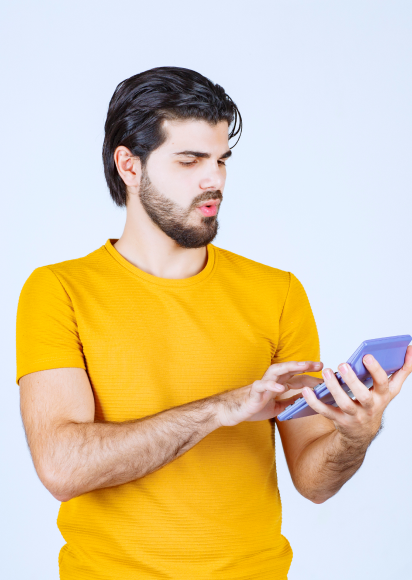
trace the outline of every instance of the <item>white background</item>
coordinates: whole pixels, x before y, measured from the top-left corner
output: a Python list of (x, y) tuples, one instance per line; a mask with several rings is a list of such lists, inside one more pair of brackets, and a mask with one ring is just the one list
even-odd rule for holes
[[(1, 124), (1, 222), (2, 226), (1, 343), (2, 392), (1, 419), (1, 479), (0, 575), (6, 579), (53, 580), (58, 578), (57, 558), (62, 539), (55, 523), (59, 504), (39, 483), (26, 447), (18, 406), (18, 388), (15, 383), (15, 315), (20, 288), (35, 267), (85, 255), (122, 233), (125, 213), (112, 203), (104, 180), (101, 159), (104, 120), (109, 100), (119, 81), (154, 66), (173, 65), (195, 69), (223, 86), (241, 109), (245, 131), (230, 160), (217, 245), (266, 264), (293, 272), (306, 287), (318, 325), (324, 364), (336, 369), (364, 339), (412, 332), (411, 287), (412, 33), (412, 4), (408, 1), (281, 1), (133, 2), (48, 1), (22, 2), (3, 2), (0, 33), (2, 61), (0, 104)], [(410, 544), (412, 529), (410, 430), (412, 383), (411, 379), (385, 414), (385, 429), (369, 450), (364, 465), (335, 497), (318, 507), (297, 494), (288, 474), (280, 444), (277, 448), (279, 483), (284, 509), (283, 531), (295, 550), (289, 580), (388, 580), (408, 577), (412, 563)]]

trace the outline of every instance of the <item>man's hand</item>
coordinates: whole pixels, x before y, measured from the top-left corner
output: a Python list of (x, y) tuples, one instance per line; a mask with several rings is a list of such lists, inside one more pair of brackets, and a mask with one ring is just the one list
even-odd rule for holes
[(326, 368), (323, 372), (324, 380), (339, 407), (337, 409), (318, 400), (310, 388), (305, 387), (302, 392), (307, 403), (319, 414), (290, 421), (277, 423), (289, 468), (295, 486), (302, 495), (315, 503), (322, 503), (335, 494), (354, 474), (362, 464), (368, 447), (380, 428), (383, 413), (388, 404), (400, 391), (405, 380), (412, 371), (412, 346), (408, 346), (403, 367), (389, 378), (373, 356), (367, 355), (362, 359), (373, 379), (373, 387), (369, 390), (360, 382), (351, 368), (344, 364), (339, 365), (339, 371), (357, 399), (353, 401), (343, 390), (331, 370)]
[[(293, 361), (271, 365), (261, 379), (256, 381), (251, 385), (222, 393), (213, 397), (217, 402), (217, 415), (220, 426), (233, 426), (243, 421), (258, 421), (272, 418), (278, 415), (289, 405), (302, 395), (298, 394), (286, 399), (277, 398), (288, 391), (292, 385), (292, 377), (300, 373), (321, 371), (322, 363), (309, 361), (305, 362)], [(320, 380), (313, 377), (304, 377), (315, 380), (317, 385)], [(298, 382), (295, 384), (305, 386)]]
[(389, 378), (386, 373), (374, 357), (369, 354), (363, 358), (363, 362), (373, 378), (373, 386), (369, 390), (358, 378), (348, 364), (342, 363), (338, 368), (344, 381), (350, 388), (357, 400), (352, 400), (341, 387), (331, 369), (324, 369), (323, 374), (325, 383), (335, 400), (339, 408), (327, 405), (317, 399), (316, 395), (308, 388), (304, 388), (302, 393), (308, 405), (318, 413), (332, 421), (344, 440), (352, 446), (357, 446), (367, 448), (380, 429), (383, 412), (392, 399), (398, 395), (404, 382), (412, 371), (412, 346), (408, 346), (403, 367)]

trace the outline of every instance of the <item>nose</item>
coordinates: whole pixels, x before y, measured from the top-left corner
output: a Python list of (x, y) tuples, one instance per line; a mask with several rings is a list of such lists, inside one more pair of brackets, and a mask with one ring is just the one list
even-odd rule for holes
[(201, 189), (206, 190), (223, 190), (225, 182), (226, 177), (225, 173), (222, 169), (222, 167), (216, 162), (207, 165), (207, 168), (205, 168), (205, 172), (202, 176), (199, 185)]

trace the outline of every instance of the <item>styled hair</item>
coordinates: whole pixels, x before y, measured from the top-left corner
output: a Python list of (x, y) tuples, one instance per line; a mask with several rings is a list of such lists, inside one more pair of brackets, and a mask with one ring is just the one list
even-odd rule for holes
[(158, 67), (143, 72), (126, 79), (117, 86), (109, 105), (105, 126), (105, 135), (102, 152), (105, 176), (113, 201), (119, 206), (126, 206), (127, 192), (125, 184), (118, 173), (114, 159), (114, 153), (117, 147), (122, 145), (128, 148), (134, 156), (139, 157), (143, 167), (152, 152), (163, 144), (167, 137), (166, 133), (162, 126), (163, 120), (204, 120), (213, 125), (221, 121), (227, 121), (229, 128), (229, 139), (239, 135), (235, 145), (240, 138), (242, 130), (242, 118), (236, 105), (222, 87), (200, 74), (192, 70), (178, 67)]

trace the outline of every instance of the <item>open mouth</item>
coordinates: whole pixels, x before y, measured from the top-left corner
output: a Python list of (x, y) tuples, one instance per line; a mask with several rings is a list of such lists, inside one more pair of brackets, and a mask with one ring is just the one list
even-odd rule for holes
[(217, 214), (219, 203), (220, 205), (220, 200), (218, 199), (214, 199), (216, 200), (209, 200), (199, 207), (196, 209), (199, 209), (203, 215), (208, 216), (213, 216)]
[(203, 215), (206, 216), (213, 216), (217, 214), (218, 209), (218, 205), (212, 204), (214, 205), (204, 205), (198, 208)]

